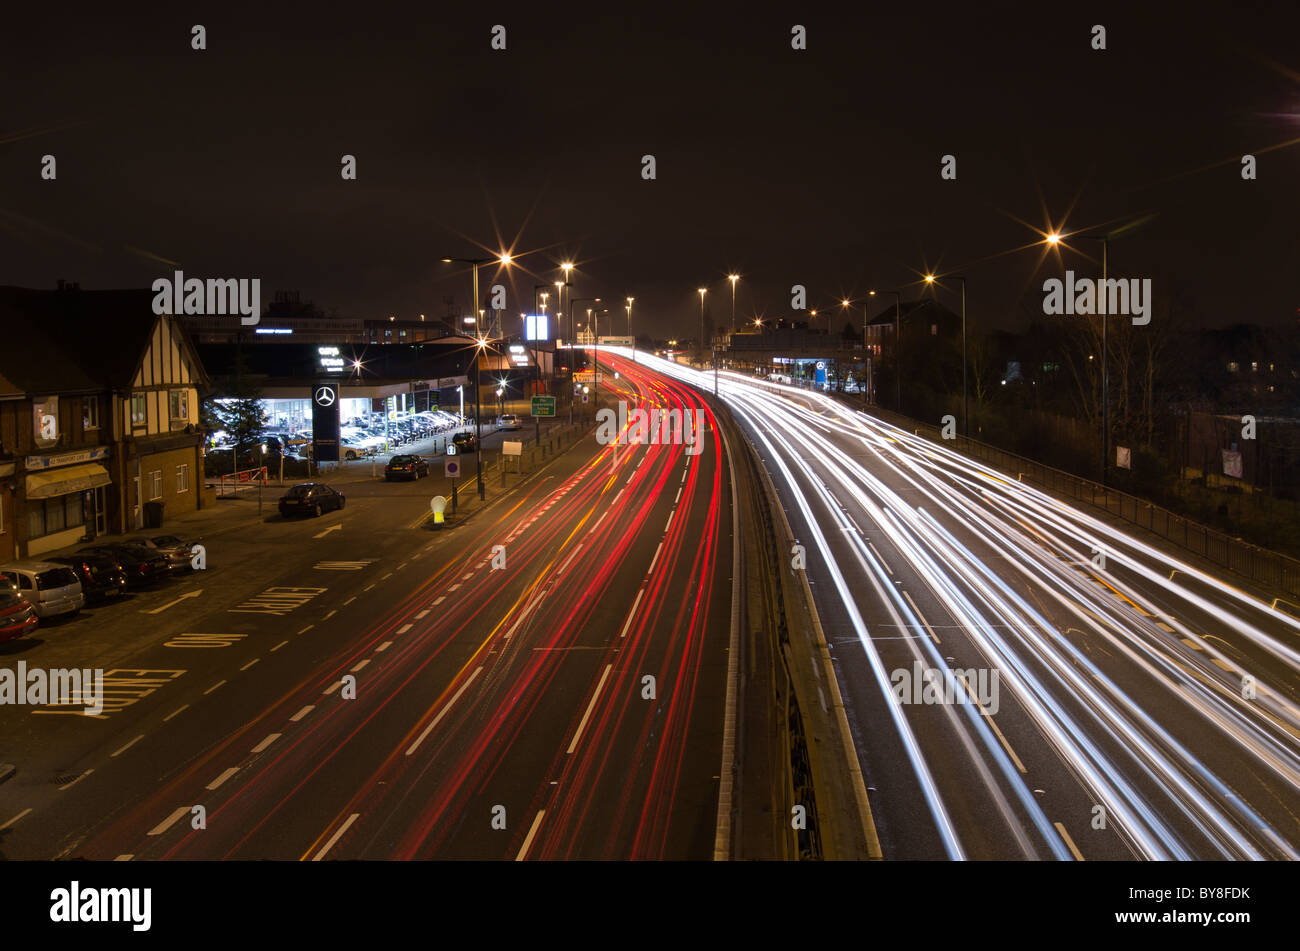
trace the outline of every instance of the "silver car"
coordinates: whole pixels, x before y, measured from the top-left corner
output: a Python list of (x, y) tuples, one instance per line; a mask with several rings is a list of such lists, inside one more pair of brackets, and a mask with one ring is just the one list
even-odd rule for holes
[(21, 561), (0, 566), (0, 578), (4, 578), (17, 588), (19, 596), (31, 603), (38, 617), (44, 618), (65, 614), (75, 615), (83, 607), (85, 600), (81, 584), (74, 570), (66, 565), (35, 561)]

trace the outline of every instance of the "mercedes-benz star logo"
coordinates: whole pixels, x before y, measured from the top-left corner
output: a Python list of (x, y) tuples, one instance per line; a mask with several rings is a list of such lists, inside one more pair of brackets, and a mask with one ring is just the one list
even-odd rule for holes
[(336, 397), (334, 389), (328, 386), (320, 386), (315, 393), (315, 402), (324, 407), (328, 407), (334, 404)]

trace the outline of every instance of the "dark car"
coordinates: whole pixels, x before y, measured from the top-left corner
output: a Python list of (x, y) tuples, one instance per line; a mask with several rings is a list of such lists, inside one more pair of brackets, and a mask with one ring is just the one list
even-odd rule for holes
[(458, 452), (473, 452), (476, 448), (476, 435), (472, 432), (461, 432), (454, 435), (452, 440)]
[(89, 547), (75, 552), (79, 556), (88, 553), (106, 555), (114, 560), (125, 574), (128, 588), (145, 587), (166, 577), (169, 572), (166, 555), (128, 542)]
[(87, 602), (100, 602), (120, 596), (127, 586), (126, 574), (115, 559), (106, 555), (85, 553), (75, 556), (53, 557), (50, 561), (70, 567), (78, 574)]
[(423, 476), (428, 476), (429, 472), (428, 462), (420, 456), (407, 454), (393, 455), (385, 468), (385, 481), (391, 481), (396, 478), (406, 478), (417, 480)]
[(0, 642), (22, 637), (34, 630), (39, 624), (39, 618), (32, 603), (21, 596), (14, 586), (0, 579)]
[(164, 555), (167, 559), (169, 568), (172, 572), (189, 570), (192, 562), (194, 544), (186, 542), (174, 535), (160, 535), (146, 538), (135, 538), (128, 541), (133, 544), (138, 544), (146, 548)]
[(281, 514), (286, 517), (295, 514), (312, 514), (319, 516), (327, 511), (343, 509), (346, 497), (330, 486), (322, 483), (303, 483), (291, 487), (287, 493), (281, 497), (278, 504)]

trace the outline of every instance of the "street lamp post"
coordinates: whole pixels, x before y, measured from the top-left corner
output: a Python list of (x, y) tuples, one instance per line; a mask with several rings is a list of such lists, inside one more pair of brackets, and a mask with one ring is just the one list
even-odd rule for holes
[(635, 337), (632, 335), (631, 324), (632, 305), (635, 297), (627, 296), (627, 306), (628, 336), (632, 339), (633, 362), (636, 362), (636, 344)]
[(1100, 481), (1103, 486), (1107, 484), (1107, 473), (1109, 461), (1109, 414), (1108, 410), (1109, 396), (1108, 369), (1108, 332), (1109, 316), (1107, 310), (1107, 295), (1108, 247), (1110, 235), (1092, 236), (1086, 235), (1082, 237), (1101, 242), (1103, 255), (1102, 260), (1102, 281), (1097, 295), (1102, 325), (1102, 382), (1101, 386), (1102, 420), (1100, 472)]
[[(961, 282), (961, 323), (962, 345), (962, 395), (963, 417), (963, 435), (969, 437), (968, 418), (967, 377), (967, 343), (966, 320), (966, 278), (962, 276), (954, 276), (949, 279)], [(933, 274), (926, 274), (925, 281), (931, 285), (936, 281)]]
[(701, 359), (701, 363), (703, 363), (703, 356), (705, 344), (704, 313), (704, 301), (707, 288), (702, 287), (697, 289), (700, 296), (700, 307), (701, 329), (700, 337)]
[[(901, 412), (901, 378), (902, 374), (901, 359), (901, 338), (900, 334), (901, 314), (901, 292), (894, 290), (881, 292), (895, 295), (895, 336), (894, 340), (896, 388), (896, 412)], [(871, 290), (869, 294), (873, 296), (878, 292)]]
[(739, 278), (739, 274), (730, 274), (728, 278), (731, 284), (731, 316), (730, 329), (733, 334), (736, 329), (735, 322), (735, 301), (736, 283)]

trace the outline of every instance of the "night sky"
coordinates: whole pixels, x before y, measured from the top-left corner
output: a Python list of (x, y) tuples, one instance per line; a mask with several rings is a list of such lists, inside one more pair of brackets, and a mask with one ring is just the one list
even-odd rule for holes
[[(728, 271), (739, 271), (737, 315), (790, 316), (789, 286), (806, 284), (812, 307), (915, 281), (926, 267), (967, 276), (969, 313), (979, 327), (1015, 329), (1042, 318), (1042, 281), (1069, 267), (1094, 274), (1095, 244), (1040, 265), (1039, 230), (1107, 227), (1155, 215), (1110, 245), (1112, 276), (1152, 277), (1156, 301), (1189, 326), (1249, 322), (1294, 326), (1300, 302), (1300, 148), (1300, 124), (1300, 16), (1294, 3), (1202, 11), (1190, 4), (1134, 13), (1123, 4), (905, 5), (851, 15), (801, 4), (727, 8), (622, 4), (525, 6), (414, 4), (405, 16), (371, 4), (299, 6), (200, 4), (189, 10), (10, 11), (0, 43), (4, 87), (0, 152), (0, 284), (53, 288), (60, 277), (89, 288), (145, 286), (177, 264), (196, 277), (261, 277), (263, 302), (284, 288), (348, 317), (442, 315), (448, 294), (469, 309), (469, 275), (438, 260), (507, 248), (522, 255), (506, 314), (518, 314), (564, 258), (577, 260), (574, 297), (604, 296), (623, 323), (622, 298), (634, 294), (636, 330), (665, 336), (695, 333), (702, 284), (719, 323), (729, 318)], [(1240, 155), (1257, 153), (1258, 181), (1241, 181)], [(940, 156), (957, 156), (957, 181), (940, 180)], [(790, 49), (792, 24), (807, 26), (808, 51)], [(58, 180), (40, 180), (41, 155), (56, 155)], [(357, 156), (358, 180), (340, 179), (340, 156)], [(190, 50), (192, 24), (207, 27), (207, 51)], [(641, 180), (641, 155), (657, 157), (657, 181)], [(507, 27), (507, 50), (489, 49), (493, 24)], [(1092, 24), (1107, 27), (1107, 50), (1090, 49)]]

